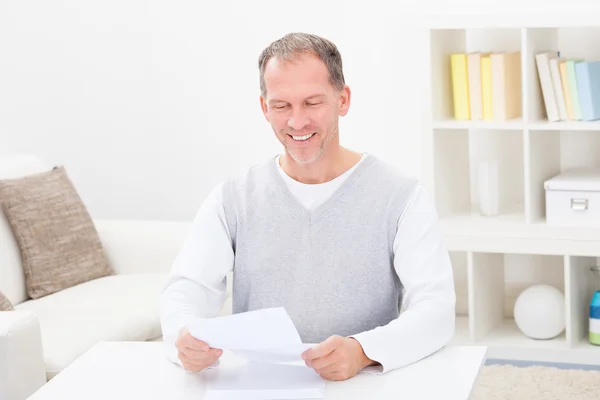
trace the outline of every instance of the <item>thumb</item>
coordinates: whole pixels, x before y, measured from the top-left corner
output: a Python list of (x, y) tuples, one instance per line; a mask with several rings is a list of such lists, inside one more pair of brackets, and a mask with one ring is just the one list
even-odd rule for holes
[(321, 343), (314, 347), (304, 352), (302, 356), (303, 360), (309, 360), (322, 357), (327, 355), (334, 351), (340, 344), (343, 337), (336, 335), (331, 336)]

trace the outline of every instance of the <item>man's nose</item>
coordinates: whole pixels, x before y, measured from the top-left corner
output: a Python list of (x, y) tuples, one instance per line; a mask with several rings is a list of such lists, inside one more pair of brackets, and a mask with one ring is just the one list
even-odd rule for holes
[(287, 123), (289, 127), (295, 130), (301, 130), (305, 127), (308, 126), (310, 121), (303, 111), (301, 110), (296, 109), (289, 118)]

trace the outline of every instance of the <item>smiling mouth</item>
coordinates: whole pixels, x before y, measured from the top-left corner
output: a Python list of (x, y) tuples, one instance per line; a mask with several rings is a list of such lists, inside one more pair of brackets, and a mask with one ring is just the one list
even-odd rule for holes
[(301, 136), (287, 135), (289, 136), (295, 141), (305, 141), (309, 139), (317, 133), (315, 132), (312, 133), (307, 135)]

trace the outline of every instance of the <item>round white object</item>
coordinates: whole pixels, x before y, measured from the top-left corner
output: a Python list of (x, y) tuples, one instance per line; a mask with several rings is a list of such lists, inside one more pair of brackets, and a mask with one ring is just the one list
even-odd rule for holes
[(527, 336), (534, 339), (551, 339), (561, 334), (565, 328), (565, 302), (564, 295), (561, 291), (554, 287), (549, 285), (534, 285), (524, 290), (518, 297), (515, 303), (514, 310), (514, 317), (516, 324), (521, 331)]

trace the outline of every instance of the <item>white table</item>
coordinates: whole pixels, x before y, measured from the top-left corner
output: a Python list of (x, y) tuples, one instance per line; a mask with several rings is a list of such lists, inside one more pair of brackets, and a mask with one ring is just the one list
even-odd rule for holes
[[(166, 359), (162, 342), (102, 342), (93, 347), (31, 396), (29, 400), (81, 400), (107, 399), (112, 400), (139, 399), (150, 400), (199, 400), (203, 398), (205, 389), (202, 373), (195, 374), (186, 371)], [(422, 399), (465, 400), (469, 398), (474, 384), (485, 361), (487, 348), (480, 346), (448, 346), (427, 358), (409, 366), (381, 375), (362, 373), (349, 380), (337, 382), (327, 382), (325, 398), (338, 400), (365, 399)]]

